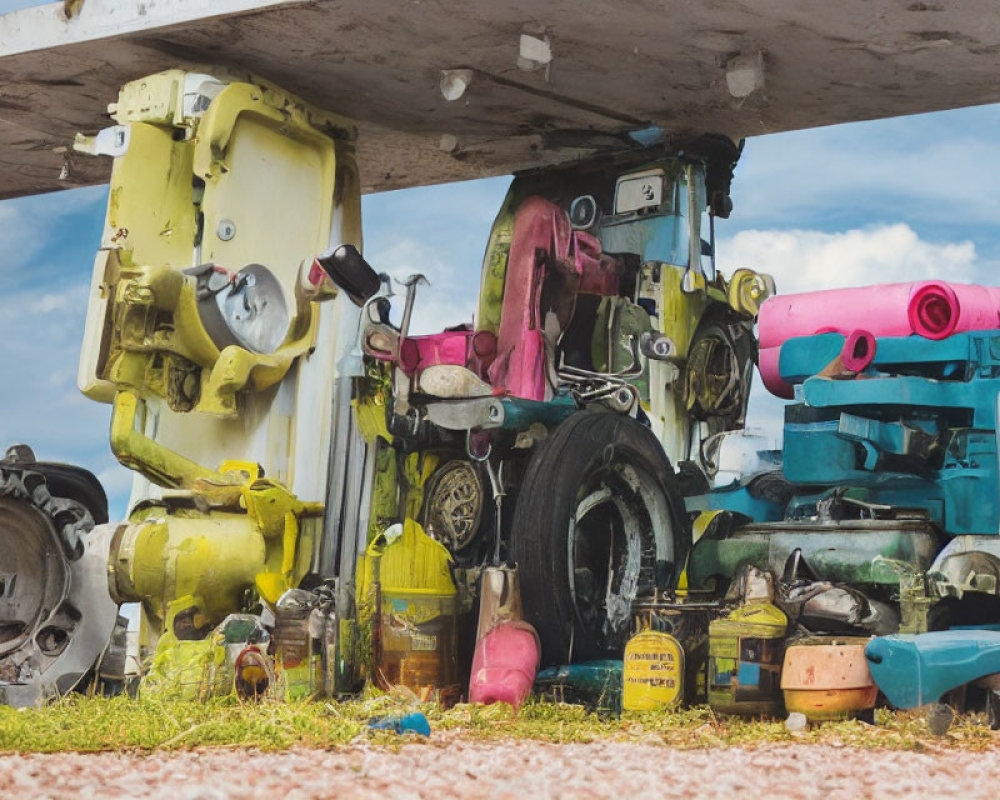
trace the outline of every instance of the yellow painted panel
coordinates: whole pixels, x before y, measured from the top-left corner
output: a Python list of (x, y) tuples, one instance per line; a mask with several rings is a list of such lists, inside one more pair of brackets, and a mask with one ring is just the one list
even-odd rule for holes
[(181, 269), (191, 265), (196, 226), (195, 209), (192, 200), (191, 174), (193, 149), (191, 143), (174, 141), (171, 129), (143, 123), (132, 123), (128, 152), (115, 160), (111, 180), (106, 228), (103, 245), (130, 253), (129, 264), (167, 266)]
[(307, 308), (296, 309), (295, 287), (303, 267), (329, 245), (336, 163), (334, 141), (313, 128), (297, 105), (280, 110), (266, 103), (262, 91), (248, 84), (231, 84), (217, 96), (199, 126), (193, 168), (206, 182), (202, 211), (205, 217), (201, 261), (215, 263), (235, 271), (253, 263), (265, 265), (280, 281), (292, 317)]

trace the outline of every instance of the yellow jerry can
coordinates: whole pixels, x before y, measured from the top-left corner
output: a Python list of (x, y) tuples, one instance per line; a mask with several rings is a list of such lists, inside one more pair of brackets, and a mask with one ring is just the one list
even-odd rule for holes
[(668, 633), (648, 630), (634, 635), (626, 645), (624, 653), (622, 708), (628, 711), (640, 711), (673, 707), (679, 704), (683, 697), (684, 651), (679, 641)]

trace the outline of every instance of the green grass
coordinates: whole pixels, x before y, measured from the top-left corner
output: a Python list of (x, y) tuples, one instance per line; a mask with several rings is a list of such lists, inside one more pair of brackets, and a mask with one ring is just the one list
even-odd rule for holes
[[(247, 706), (230, 698), (201, 703), (146, 698), (136, 701), (125, 698), (108, 699), (71, 696), (40, 709), (17, 710), (0, 706), (0, 752), (168, 750), (202, 747), (250, 747), (272, 751), (296, 746), (325, 748), (346, 745), (359, 738), (391, 746), (402, 740), (391, 733), (369, 733), (366, 724), (371, 717), (389, 713), (405, 713), (417, 707), (411, 702), (385, 694), (347, 702), (267, 702)], [(524, 739), (551, 742), (619, 741), (687, 748), (734, 746), (752, 747), (766, 743), (799, 742), (886, 749), (932, 750), (947, 746), (980, 751), (995, 746), (998, 736), (987, 729), (982, 716), (959, 716), (945, 737), (930, 737), (922, 714), (879, 712), (876, 727), (853, 721), (822, 724), (796, 735), (787, 731), (781, 721), (755, 721), (717, 716), (706, 707), (618, 718), (597, 716), (578, 706), (533, 701), (516, 714), (503, 704), (490, 707), (459, 705), (445, 712), (432, 705), (419, 706), (428, 715), (434, 735), (488, 741)]]

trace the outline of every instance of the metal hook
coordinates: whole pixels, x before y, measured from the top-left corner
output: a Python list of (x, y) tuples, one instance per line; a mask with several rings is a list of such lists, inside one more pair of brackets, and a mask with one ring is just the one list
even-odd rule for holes
[(468, 429), (466, 432), (466, 441), (465, 445), (466, 455), (473, 461), (479, 463), (487, 462), (487, 464), (492, 451), (492, 443), (489, 441), (486, 453), (481, 456), (472, 452), (471, 443), (471, 437), (472, 429)]

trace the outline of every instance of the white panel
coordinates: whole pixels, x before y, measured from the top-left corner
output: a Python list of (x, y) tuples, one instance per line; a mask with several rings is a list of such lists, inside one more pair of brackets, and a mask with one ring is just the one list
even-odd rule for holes
[(286, 5), (304, 5), (303, 0), (175, 0), (84, 0), (71, 18), (66, 15), (66, 3), (60, 2), (24, 9), (0, 16), (0, 51), (6, 56), (64, 45), (115, 37), (131, 33), (205, 19), (229, 16)]

